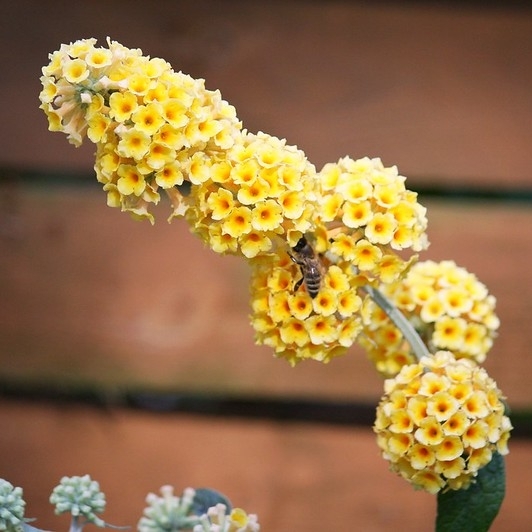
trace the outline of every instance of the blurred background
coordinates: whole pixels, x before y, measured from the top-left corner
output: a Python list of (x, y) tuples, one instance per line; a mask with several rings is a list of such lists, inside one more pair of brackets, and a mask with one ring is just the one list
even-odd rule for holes
[(215, 487), (248, 512), (258, 512), (264, 531), (392, 530), (398, 526), (413, 531), (431, 530), (435, 515), (434, 497), (416, 491), (389, 472), (377, 449), (370, 426), (372, 413), (382, 391), (382, 381), (359, 348), (325, 366), (311, 362), (291, 368), (267, 349), (255, 346), (248, 318), (247, 269), (238, 259), (211, 254), (178, 221), (168, 225), (164, 204), (154, 227), (109, 208), (93, 174), (93, 146), (89, 143), (77, 149), (67, 143), (65, 135), (48, 133), (45, 115), (38, 109), (41, 69), (59, 45), (83, 38), (111, 39), (169, 61), (174, 68), (205, 79), (208, 89), (220, 89), (249, 130), (271, 133), (299, 146), (317, 167), (346, 155), (380, 157), (386, 166), (396, 165), (428, 208), (430, 248), (421, 259), (450, 259), (477, 275), (497, 298), (501, 330), (485, 366), (507, 396), (519, 427), (507, 457), (508, 495), (492, 530), (531, 530), (532, 443), (526, 417), (532, 405), (530, 344), (532, 230), (532, 9), (524, 2), (386, 2), (291, 0), (265, 2), (200, 0), (45, 2), (23, 0), (1, 3), (0, 32), (1, 97), (0, 190), (0, 477), (24, 488), (28, 517), (36, 517), (39, 528), (59, 530), (68, 526), (66, 517), (55, 517), (46, 500), (61, 476), (91, 474), (107, 495), (106, 522), (134, 527), (141, 516), (145, 495), (163, 485)]

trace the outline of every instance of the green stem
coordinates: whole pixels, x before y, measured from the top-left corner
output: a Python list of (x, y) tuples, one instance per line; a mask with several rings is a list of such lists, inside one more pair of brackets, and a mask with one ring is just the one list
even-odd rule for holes
[(428, 356), (430, 353), (418, 333), (402, 312), (389, 301), (380, 291), (368, 285), (363, 288), (373, 300), (386, 314), (399, 329), (408, 343), (409, 343), (417, 359), (419, 360), (424, 356)]
[(80, 523), (79, 516), (73, 516), (72, 518), (70, 527), (69, 532), (82, 532), (83, 525)]

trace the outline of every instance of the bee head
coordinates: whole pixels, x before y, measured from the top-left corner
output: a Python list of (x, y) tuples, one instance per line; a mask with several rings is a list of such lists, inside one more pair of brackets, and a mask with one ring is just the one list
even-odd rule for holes
[(308, 243), (305, 236), (302, 236), (293, 248), (294, 251), (298, 253), (302, 251), (308, 244)]

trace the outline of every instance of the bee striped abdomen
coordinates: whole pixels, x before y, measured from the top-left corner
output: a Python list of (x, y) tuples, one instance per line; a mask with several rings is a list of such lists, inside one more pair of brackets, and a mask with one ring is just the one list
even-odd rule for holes
[(321, 279), (322, 277), (319, 258), (315, 254), (313, 249), (307, 241), (305, 237), (302, 237), (293, 249), (295, 253), (294, 255), (290, 254), (291, 259), (300, 267), (302, 278), (298, 281), (294, 287), (294, 291), (297, 291), (303, 281), (308, 293), (311, 298), (315, 298), (319, 292), (321, 285)]

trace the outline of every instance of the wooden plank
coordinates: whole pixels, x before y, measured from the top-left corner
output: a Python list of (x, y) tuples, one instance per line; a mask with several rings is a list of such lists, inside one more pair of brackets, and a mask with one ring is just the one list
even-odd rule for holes
[[(0, 242), (0, 368), (3, 376), (58, 380), (63, 383), (88, 381), (111, 387), (140, 385), (217, 392), (273, 394), (376, 401), (382, 390), (382, 381), (359, 348), (327, 365), (309, 361), (291, 369), (285, 361), (274, 359), (269, 348), (255, 346), (249, 322), (247, 264), (234, 257), (221, 257), (202, 247), (183, 222), (165, 223), (162, 205), (161, 223), (133, 222), (128, 216), (106, 206), (104, 194), (96, 189), (36, 189), (23, 187), (13, 193), (10, 231)], [(509, 397), (511, 405), (530, 406), (532, 399), (527, 377), (531, 370), (532, 329), (528, 326), (532, 286), (528, 281), (532, 244), (532, 212), (528, 208), (496, 204), (460, 204), (428, 202), (430, 249), (420, 258), (451, 259), (475, 273), (498, 299), (498, 314), (502, 322), (501, 332), (485, 365)]]
[[(53, 516), (48, 500), (50, 492), (63, 475), (89, 474), (98, 481), (107, 498), (107, 506), (102, 518), (115, 525), (129, 525), (134, 528), (145, 505), (144, 498), (148, 492), (157, 492), (163, 484), (172, 484), (179, 491), (188, 486), (215, 488), (227, 495), (234, 504), (259, 515), (262, 530), (281, 532), (295, 531), (320, 532), (327, 530), (370, 530), (374, 532), (386, 532), (398, 527), (415, 532), (431, 530), (435, 519), (435, 497), (416, 490), (388, 470), (386, 462), (381, 460), (371, 429), (327, 428), (303, 424), (247, 422), (195, 418), (187, 416), (158, 416), (74, 408), (60, 409), (14, 402), (0, 404), (0, 454), (6, 458), (2, 464), (2, 477), (23, 488), (27, 503), (26, 516), (38, 518), (34, 525), (46, 530), (64, 530), (68, 522), (67, 516)], [(506, 462), (508, 474), (507, 497), (492, 528), (493, 532), (529, 530), (532, 517), (528, 494), (532, 488), (529, 465), (532, 458), (532, 444), (521, 441), (511, 442)]]
[(164, 57), (176, 68), (206, 79), (208, 88), (218, 88), (236, 107), (247, 129), (267, 131), (303, 148), (317, 167), (348, 154), (354, 157), (380, 156), (387, 165), (397, 164), (403, 174), (433, 185), (435, 180), (448, 186), (465, 184), (531, 187), (532, 143), (532, 10), (499, 6), (496, 10), (476, 4), (470, 7), (446, 5), (295, 1), (256, 3), (240, 0), (221, 3), (217, 0), (181, 1), (161, 0), (155, 9), (146, 9), (142, 3), (113, 2), (105, 5), (104, 17), (99, 3), (70, 3), (57, 12), (37, 1), (10, 2), (3, 12), (0, 42), (5, 50), (17, 50), (3, 57), (6, 75), (0, 87), (0, 100), (10, 103), (3, 108), (3, 141), (0, 146), (0, 162), (17, 167), (92, 170), (92, 145), (75, 151), (60, 134), (50, 134), (36, 100), (40, 87), (38, 78), (50, 52), (78, 38), (97, 37), (102, 44), (108, 35), (130, 47), (141, 47), (147, 55)]

